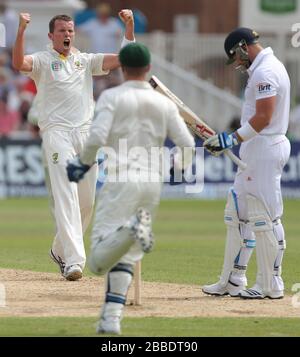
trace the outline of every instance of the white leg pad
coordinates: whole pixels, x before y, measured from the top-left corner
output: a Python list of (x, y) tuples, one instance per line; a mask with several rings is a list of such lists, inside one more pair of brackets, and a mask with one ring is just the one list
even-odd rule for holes
[(99, 333), (104, 333), (121, 334), (121, 321), (123, 313), (124, 306), (126, 302), (127, 294), (132, 280), (134, 267), (133, 265), (119, 263), (109, 271), (107, 275), (107, 288), (105, 298), (105, 302), (101, 310), (100, 319), (96, 331)]
[(242, 247), (240, 251), (240, 253), (235, 262), (238, 265), (234, 267), (242, 270), (246, 270), (249, 261), (254, 248), (255, 248), (256, 244), (255, 236), (249, 224), (244, 222), (240, 222), (240, 226), (239, 226), (241, 238), (242, 238)]
[(248, 213), (250, 225), (256, 236), (257, 256), (257, 262), (260, 280), (261, 280), (263, 295), (273, 297), (271, 296), (276, 296), (277, 293), (284, 290), (283, 280), (275, 273), (276, 261), (280, 250), (278, 242), (274, 232), (274, 226), (277, 225), (273, 223), (263, 203), (255, 197), (251, 195), (247, 195)]
[[(128, 264), (119, 263), (111, 269), (108, 274), (107, 281), (107, 294), (115, 294), (119, 296), (123, 296), (125, 300), (132, 280), (134, 269), (134, 265)], [(112, 302), (116, 302), (111, 299), (110, 300), (107, 296), (106, 300)], [(116, 301), (119, 303), (125, 304), (125, 301)]]
[(255, 244), (255, 240), (252, 233), (247, 225), (239, 220), (237, 198), (234, 191), (230, 190), (225, 211), (224, 220), (227, 227), (227, 234), (223, 268), (220, 279), (220, 285), (226, 285), (230, 279), (230, 281), (237, 285), (247, 285), (247, 280), (245, 274), (248, 262), (251, 256)]
[(274, 233), (278, 243), (279, 249), (277, 257), (275, 262), (274, 269), (274, 274), (278, 276), (281, 276), (281, 268), (284, 252), (286, 248), (285, 234), (284, 231), (283, 224), (282, 226), (280, 219), (274, 226)]
[(241, 239), (238, 228), (233, 228), (232, 226), (228, 226), (227, 229), (227, 233), (225, 249), (224, 260), (222, 272), (220, 277), (220, 281), (221, 285), (226, 286), (232, 273), (234, 269), (235, 261), (240, 251), (241, 247)]

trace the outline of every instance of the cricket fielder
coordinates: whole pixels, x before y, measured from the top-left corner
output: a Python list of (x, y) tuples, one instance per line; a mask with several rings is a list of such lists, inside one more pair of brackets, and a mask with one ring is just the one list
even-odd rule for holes
[[(90, 269), (96, 274), (105, 274), (108, 270), (107, 289), (97, 332), (120, 334), (120, 321), (127, 294), (132, 278), (135, 263), (143, 257), (144, 252), (148, 252), (152, 249), (153, 239), (151, 224), (151, 219), (160, 201), (162, 179), (156, 180), (144, 180), (141, 176), (149, 177), (149, 162), (151, 147), (162, 148), (167, 135), (178, 147), (194, 147), (194, 140), (187, 128), (175, 104), (169, 99), (152, 89), (151, 85), (146, 80), (146, 75), (150, 68), (150, 53), (144, 45), (136, 43), (128, 45), (121, 50), (119, 56), (125, 81), (122, 85), (103, 92), (96, 105), (95, 119), (90, 130), (90, 136), (78, 158), (74, 159), (69, 163), (67, 168), (69, 179), (78, 182), (93, 164), (98, 148), (106, 146), (110, 149), (112, 160), (116, 154), (117, 171), (120, 177), (128, 177), (127, 182), (105, 182), (101, 190), (97, 204), (92, 234), (91, 238), (92, 242), (89, 263)], [(156, 161), (151, 161), (151, 177), (160, 177), (160, 164)], [(128, 156), (124, 151), (119, 151), (120, 139), (126, 140)], [(129, 178), (137, 172), (139, 176), (134, 179)]]
[[(284, 297), (284, 285), (281, 275), (281, 265), (286, 244), (283, 226), (280, 219), (283, 213), (283, 206), (280, 181), (283, 169), (290, 156), (290, 144), (285, 135), (288, 127), (290, 106), (290, 80), (284, 65), (275, 57), (270, 47), (264, 49), (258, 42), (259, 35), (254, 31), (248, 28), (238, 28), (227, 36), (224, 47), (230, 63), (234, 63), (244, 72), (248, 72), (249, 77), (245, 92), (245, 101), (242, 109), (241, 128), (229, 135), (224, 132), (207, 139), (204, 143), (205, 148), (213, 153), (219, 153), (240, 143), (240, 157), (248, 165), (244, 171), (239, 170), (235, 178), (233, 189), (229, 191), (227, 204), (225, 210), (225, 223), (227, 227), (227, 238), (223, 269), (219, 283), (204, 286), (203, 291), (208, 294), (237, 296), (250, 299), (260, 299), (267, 298), (276, 299)], [(246, 289), (247, 281), (244, 273), (256, 242), (257, 274), (256, 284), (250, 289)]]
[[(62, 275), (68, 280), (76, 280), (81, 278), (86, 259), (83, 241), (83, 235), (90, 221), (94, 202), (97, 173), (97, 164), (93, 167), (82, 182), (78, 185), (69, 182), (65, 170), (66, 161), (76, 156), (86, 141), (94, 113), (93, 86), (92, 75), (105, 75), (120, 65), (117, 54), (93, 54), (81, 53), (73, 47), (74, 37), (74, 23), (72, 18), (66, 15), (56, 15), (49, 23), (49, 32), (48, 36), (52, 43), (46, 50), (30, 55), (24, 55), (24, 33), (31, 19), (29, 13), (21, 13), (18, 32), (13, 52), (13, 64), (14, 68), (28, 74), (35, 82), (38, 91), (36, 100), (39, 119), (38, 123), (43, 141), (43, 147), (46, 158), (54, 204), (54, 212), (56, 224), (56, 235), (50, 253), (51, 258), (59, 265)], [(131, 10), (123, 10), (118, 14), (125, 24), (125, 37), (123, 41), (124, 45), (134, 40), (134, 29), (133, 16)]]

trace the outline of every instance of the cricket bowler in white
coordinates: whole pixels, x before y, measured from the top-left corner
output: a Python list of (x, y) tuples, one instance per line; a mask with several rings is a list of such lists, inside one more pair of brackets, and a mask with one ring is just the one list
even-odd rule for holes
[[(286, 244), (284, 230), (281, 220), (283, 212), (283, 205), (281, 191), (281, 175), (290, 155), (290, 143), (286, 137), (289, 120), (290, 102), (290, 80), (284, 65), (275, 57), (271, 48), (263, 48), (258, 41), (259, 35), (254, 31), (248, 28), (239, 28), (228, 34), (224, 45), (226, 53), (229, 58), (228, 63), (236, 63), (239, 69), (248, 73), (249, 77), (245, 92), (245, 101), (243, 105), (241, 120), (241, 128), (229, 135), (224, 132), (207, 139), (204, 143), (205, 148), (216, 155), (225, 150), (241, 143), (240, 152), (241, 159), (248, 165), (244, 171), (239, 170), (236, 175), (233, 188), (229, 193), (224, 217), (227, 228), (227, 237), (223, 269), (219, 282), (215, 284), (203, 286), (203, 290), (206, 294), (239, 296), (246, 299), (261, 299), (265, 298), (276, 299), (284, 297), (284, 285), (281, 275), (281, 265)], [(246, 267), (256, 243), (257, 276), (255, 285), (247, 290)]]
[[(96, 332), (105, 333), (121, 334), (120, 321), (127, 294), (132, 278), (135, 263), (142, 259), (144, 252), (151, 251), (153, 244), (153, 238), (151, 226), (151, 219), (160, 201), (162, 179), (153, 182), (142, 179), (143, 173), (149, 176), (149, 162), (151, 147), (162, 148), (167, 136), (180, 148), (188, 147), (193, 148), (195, 144), (175, 104), (163, 95), (155, 91), (146, 80), (146, 75), (150, 68), (150, 53), (144, 45), (136, 43), (128, 45), (121, 50), (119, 55), (125, 82), (121, 85), (103, 92), (96, 105), (95, 118), (90, 131), (90, 136), (81, 152), (79, 157), (69, 162), (67, 169), (70, 180), (78, 182), (93, 163), (98, 149), (105, 146), (111, 148), (116, 155), (118, 171), (120, 175), (127, 173), (129, 177), (138, 171), (140, 175), (134, 180), (128, 180), (124, 182), (105, 182), (98, 198), (91, 239), (92, 241), (89, 263), (90, 269), (96, 274), (105, 274), (108, 270), (107, 289), (98, 327)], [(151, 173), (160, 177), (161, 165), (156, 161), (151, 163)], [(119, 139), (127, 139), (128, 155), (119, 151)], [(139, 155), (140, 147), (146, 151), (147, 156)]]
[[(39, 118), (38, 122), (43, 142), (43, 147), (46, 158), (46, 166), (48, 167), (54, 204), (54, 211), (56, 227), (56, 235), (50, 253), (51, 258), (59, 265), (62, 275), (68, 280), (76, 280), (81, 278), (86, 259), (83, 241), (83, 235), (91, 219), (93, 208), (97, 175), (97, 164), (93, 167), (83, 181), (78, 185), (69, 182), (65, 170), (66, 161), (76, 156), (82, 148), (89, 134), (89, 129), (94, 115), (93, 86), (92, 75), (106, 75), (110, 71), (120, 66), (117, 54), (93, 54), (81, 53), (73, 47), (75, 33), (73, 19), (66, 15), (57, 15), (49, 22), (49, 32), (48, 36), (52, 43), (48, 45), (47, 50), (24, 56), (24, 38), (25, 31), (31, 19), (29, 13), (21, 13), (18, 32), (13, 52), (13, 64), (14, 68), (28, 74), (35, 82), (37, 89), (36, 104)], [(125, 37), (122, 45), (134, 40), (134, 27), (132, 11), (127, 9), (120, 11), (119, 16), (125, 24)]]

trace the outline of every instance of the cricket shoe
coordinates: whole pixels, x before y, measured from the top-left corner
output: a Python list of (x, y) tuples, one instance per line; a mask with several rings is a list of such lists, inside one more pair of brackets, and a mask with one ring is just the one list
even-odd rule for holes
[(109, 334), (120, 335), (121, 333), (121, 331), (120, 318), (116, 316), (109, 316), (105, 318), (102, 317), (98, 323), (97, 327), (96, 328), (96, 333), (101, 334)]
[(133, 226), (134, 237), (136, 241), (138, 241), (143, 251), (143, 252), (148, 253), (153, 249), (154, 242), (154, 238), (151, 227), (152, 227), (152, 223), (151, 216), (150, 212), (143, 208), (139, 208), (137, 212)]
[(245, 289), (245, 285), (238, 285), (234, 283), (229, 280), (227, 284), (225, 286), (220, 283), (219, 282), (211, 285), (203, 285), (202, 290), (205, 294), (217, 296), (222, 296), (229, 295), (232, 297), (238, 297), (241, 290)]
[(52, 249), (50, 249), (49, 254), (50, 258), (59, 266), (61, 274), (64, 276), (65, 265), (65, 261), (64, 263), (63, 261), (60, 257), (55, 255)]
[(283, 291), (277, 291), (266, 294), (263, 293), (261, 288), (256, 284), (251, 288), (242, 290), (239, 294), (239, 297), (243, 299), (263, 299), (267, 298), (272, 299), (281, 299), (285, 296), (284, 295)]
[(80, 266), (76, 264), (65, 268), (64, 277), (67, 279), (65, 280), (73, 281), (81, 279), (83, 274), (82, 275), (82, 270)]

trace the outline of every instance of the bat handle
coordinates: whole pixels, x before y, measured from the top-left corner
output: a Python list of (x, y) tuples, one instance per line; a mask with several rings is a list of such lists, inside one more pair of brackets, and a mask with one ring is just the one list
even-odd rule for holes
[(242, 170), (245, 170), (247, 166), (246, 163), (245, 163), (241, 160), (230, 150), (227, 150), (223, 153), (227, 156)]

